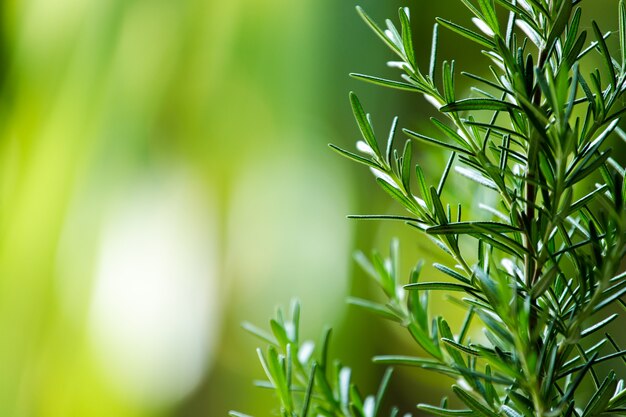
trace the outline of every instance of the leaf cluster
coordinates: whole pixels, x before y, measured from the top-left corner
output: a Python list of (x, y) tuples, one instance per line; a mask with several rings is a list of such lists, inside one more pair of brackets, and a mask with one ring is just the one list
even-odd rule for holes
[[(421, 230), (453, 258), (454, 265), (435, 266), (450, 277), (452, 282), (417, 282), (415, 273), (404, 290), (421, 293), (407, 298), (419, 301), (406, 308), (410, 316), (396, 316), (421, 334), (414, 339), (439, 365), (417, 358), (390, 358), (384, 362), (412, 364), (462, 378), (471, 389), (452, 388), (468, 408), (465, 412), (486, 415), (560, 416), (622, 413), (622, 388), (613, 372), (602, 381), (595, 373), (595, 364), (624, 355), (621, 350), (601, 356), (601, 348), (612, 339), (607, 335), (600, 344), (584, 349), (586, 339), (619, 316), (610, 315), (585, 328), (586, 323), (622, 297), (626, 290), (625, 275), (617, 273), (625, 252), (624, 168), (613, 158), (606, 144), (616, 130), (623, 109), (617, 108), (626, 86), (625, 7), (620, 1), (620, 60), (612, 57), (597, 23), (592, 22), (594, 40), (587, 45), (587, 32), (580, 30), (581, 10), (575, 1), (477, 1), (461, 1), (473, 13), (477, 31), (440, 18), (435, 26), (428, 74), (421, 72), (415, 60), (407, 11), (400, 9), (400, 31), (389, 20), (384, 31), (359, 8), (360, 15), (401, 59), (402, 83), (353, 73), (358, 78), (389, 87), (418, 92), (437, 107), (444, 118), (431, 120), (442, 136), (438, 139), (405, 129), (406, 136), (452, 152), (436, 187), (427, 183), (419, 165), (414, 165), (418, 194), (411, 192), (411, 162), (410, 141), (397, 153), (390, 138), (383, 154), (374, 135), (372, 124), (355, 95), (351, 95), (352, 108), (365, 142), (359, 146), (367, 156), (341, 153), (371, 167), (382, 187), (411, 214), (396, 217)], [(490, 77), (462, 72), (472, 87), (473, 97), (456, 98), (454, 61), (441, 63), (441, 81), (436, 80), (438, 24), (481, 46), (489, 62)], [(457, 202), (455, 216), (450, 204), (442, 202), (442, 192), (451, 170), (498, 194), (496, 205), (482, 205), (488, 219), (462, 219), (466, 202)], [(428, 291), (436, 290), (461, 292), (469, 316), (456, 339), (442, 317), (429, 322), (425, 309)], [(597, 390), (581, 414), (577, 411), (574, 394), (583, 377), (592, 374)], [(464, 342), (468, 323), (474, 315), (480, 318), (488, 344)], [(580, 71), (580, 62), (595, 51), (605, 66), (604, 75), (597, 69), (585, 76)], [(476, 240), (475, 258), (467, 255), (458, 241), (464, 235)], [(500, 25), (496, 4), (508, 14), (506, 26)], [(391, 296), (386, 313), (395, 311), (398, 300)], [(426, 407), (435, 414), (454, 416), (454, 412)], [(589, 183), (599, 174), (602, 181), (589, 189)], [(382, 305), (368, 305), (369, 310), (385, 310)], [(388, 297), (391, 293), (388, 284), (381, 286)]]
[[(447, 281), (421, 281), (421, 263), (404, 282), (399, 271), (397, 242), (392, 243), (390, 257), (356, 255), (358, 263), (378, 283), (388, 301), (382, 303), (352, 298), (351, 302), (405, 327), (427, 357), (378, 356), (375, 362), (415, 366), (452, 377), (457, 383), (451, 388), (466, 408), (452, 411), (445, 400), (438, 406), (419, 404), (422, 409), (439, 416), (576, 417), (626, 415), (626, 388), (615, 370), (603, 375), (597, 365), (626, 356), (605, 327), (621, 317), (611, 307), (625, 307), (626, 275), (619, 267), (626, 254), (626, 169), (613, 156), (610, 142), (626, 138), (619, 126), (626, 83), (626, 4), (618, 1), (619, 50), (612, 54), (605, 40), (615, 32), (602, 32), (594, 21), (590, 31), (583, 30), (581, 0), (459, 0), (473, 15), (474, 29), (438, 17), (427, 72), (421, 69), (413, 45), (409, 9), (399, 9), (399, 27), (388, 19), (384, 29), (358, 7), (360, 16), (399, 59), (388, 64), (400, 70), (400, 81), (353, 73), (352, 77), (386, 87), (418, 93), (438, 109), (440, 117), (430, 119), (439, 134), (434, 136), (402, 128), (407, 140), (397, 145), (397, 117), (384, 141), (378, 139), (371, 118), (354, 92), (349, 99), (361, 136), (354, 152), (330, 145), (342, 155), (370, 168), (381, 188), (407, 211), (401, 215), (359, 215), (354, 218), (400, 220), (428, 237), (449, 256), (450, 263), (433, 265), (447, 277)], [(454, 61), (438, 61), (438, 33), (441, 26), (480, 46), (487, 63), (485, 74), (459, 73), (472, 93), (469, 97), (456, 97), (457, 74)], [(461, 328), (454, 332), (444, 318), (429, 315), (429, 293), (445, 290), (468, 312)], [(451, 154), (437, 181), (427, 179), (420, 164), (413, 161), (413, 141), (438, 147)], [(448, 178), (452, 175), (462, 176), (494, 198), (480, 205), (482, 216), (474, 215), (474, 201), (452, 201)], [(578, 395), (584, 379), (589, 378), (595, 388), (588, 399)], [(477, 320), (483, 328), (482, 338), (472, 341), (471, 322)], [(580, 71), (596, 62), (602, 65), (589, 72)]]
[[(294, 299), (288, 316), (279, 308), (270, 323), (271, 332), (267, 332), (249, 323), (242, 324), (245, 329), (267, 344), (266, 350), (258, 348), (257, 353), (267, 380), (255, 382), (257, 386), (273, 390), (276, 394), (280, 405), (276, 412), (282, 417), (303, 417), (312, 416), (335, 417), (374, 417), (381, 416), (381, 407), (383, 398), (392, 374), (391, 367), (386, 370), (376, 394), (363, 397), (351, 378), (351, 368), (344, 366), (339, 360), (330, 361), (328, 355), (330, 339), (332, 331), (328, 327), (323, 333), (320, 342), (317, 347), (313, 341), (300, 341), (300, 303)], [(239, 412), (232, 411), (228, 414), (232, 417), (250, 417)], [(399, 411), (396, 407), (391, 409), (389, 417), (396, 417)]]

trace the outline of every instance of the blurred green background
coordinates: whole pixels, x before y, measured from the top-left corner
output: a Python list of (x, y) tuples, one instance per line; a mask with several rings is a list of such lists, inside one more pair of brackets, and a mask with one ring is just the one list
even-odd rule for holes
[[(403, 334), (344, 304), (347, 293), (362, 295), (373, 292), (351, 260), (353, 249), (385, 248), (391, 236), (402, 235), (406, 267), (422, 257), (432, 260), (441, 256), (410, 230), (388, 224), (346, 221), (345, 214), (393, 212), (398, 210), (375, 186), (367, 171), (339, 158), (325, 146), (330, 142), (349, 148), (358, 139), (347, 101), (348, 90), (357, 90), (383, 136), (393, 115), (401, 116), (401, 125), (420, 129), (431, 113), (430, 105), (410, 93), (387, 91), (349, 79), (350, 71), (397, 77), (384, 63), (393, 57), (356, 16), (353, 1), (323, 0), (7, 0), (1, 6), (0, 85), (0, 415), (56, 417), (224, 416), (229, 408), (260, 416), (272, 414), (272, 394), (252, 387), (252, 380), (263, 376), (254, 354), (255, 341), (238, 327), (243, 319), (265, 326), (276, 304), (286, 305), (293, 296), (303, 301), (304, 334), (315, 339), (326, 323), (336, 328), (332, 353), (356, 369), (354, 375), (370, 393), (382, 370), (369, 363), (372, 353), (413, 352)], [(467, 19), (457, 0), (411, 1), (417, 56), (426, 63), (434, 16)], [(395, 376), (393, 400), (412, 412), (417, 401), (436, 402), (446, 382), (412, 369)], [(482, 71), (484, 64), (470, 44), (442, 33), (443, 58), (458, 57), (459, 68)], [(584, 2), (588, 17), (597, 17), (605, 28), (614, 29), (614, 0)], [(406, 2), (363, 0), (360, 4), (380, 22)], [(434, 178), (446, 156), (425, 148), (417, 148), (417, 158)]]

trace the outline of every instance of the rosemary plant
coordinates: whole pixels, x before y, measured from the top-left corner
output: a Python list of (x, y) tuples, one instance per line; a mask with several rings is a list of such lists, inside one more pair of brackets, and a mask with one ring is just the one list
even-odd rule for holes
[[(625, 168), (611, 156), (609, 142), (626, 136), (617, 123), (625, 112), (622, 96), (626, 90), (626, 4), (619, 0), (619, 49), (612, 55), (606, 41), (611, 32), (603, 33), (594, 21), (589, 34), (581, 28), (581, 0), (459, 0), (472, 12), (475, 29), (437, 18), (427, 73), (418, 64), (412, 42), (409, 9), (400, 8), (398, 28), (389, 19), (384, 30), (359, 8), (358, 13), (400, 60), (391, 64), (402, 71), (400, 82), (357, 73), (352, 76), (368, 82), (420, 94), (437, 108), (441, 117), (430, 119), (441, 135), (436, 138), (403, 128), (409, 139), (399, 148), (396, 144), (396, 118), (383, 147), (355, 93), (349, 99), (362, 137), (355, 153), (330, 145), (341, 154), (372, 169), (381, 188), (407, 211), (406, 215), (352, 216), (361, 218), (401, 220), (429, 238), (449, 256), (450, 263), (433, 265), (450, 279), (433, 282), (420, 280), (421, 262), (405, 281), (399, 275), (397, 242), (392, 243), (390, 258), (357, 256), (358, 263), (378, 283), (388, 301), (384, 303), (352, 298), (351, 302), (405, 327), (427, 357), (379, 356), (373, 360), (380, 364), (416, 366), (453, 377), (452, 390), (464, 408), (450, 409), (445, 398), (438, 406), (421, 404), (417, 407), (438, 416), (549, 417), (626, 415), (626, 386), (614, 370), (599, 369), (598, 364), (626, 357), (626, 353), (606, 330), (607, 324), (622, 319), (615, 311), (625, 306), (626, 274), (619, 269), (626, 254)], [(350, 369), (327, 360), (328, 330), (316, 352), (312, 343), (300, 343), (298, 330), (299, 306), (295, 303), (288, 318), (281, 311), (271, 322), (271, 334), (249, 325), (245, 326), (269, 344), (269, 348), (257, 352), (269, 381), (261, 384), (276, 391), (282, 416), (345, 416), (372, 417), (380, 415), (381, 400), (392, 371), (386, 373), (378, 393), (364, 398), (350, 381)], [(455, 63), (437, 60), (437, 35), (440, 26), (480, 45), (488, 65), (484, 75), (461, 73), (473, 92), (469, 98), (457, 98)], [(468, 178), (494, 195), (491, 205), (481, 203), (482, 217), (463, 218), (472, 202), (441, 201), (451, 171)], [(416, 140), (445, 149), (451, 155), (435, 185), (412, 160), (412, 142)], [(429, 293), (435, 291), (448, 291), (467, 312), (463, 325), (454, 332), (443, 317), (431, 317), (428, 307)], [(472, 341), (470, 327), (474, 320), (484, 329), (481, 341)], [(601, 69), (581, 73), (584, 61), (601, 62)], [(591, 395), (580, 395), (582, 381), (589, 378), (594, 387)]]

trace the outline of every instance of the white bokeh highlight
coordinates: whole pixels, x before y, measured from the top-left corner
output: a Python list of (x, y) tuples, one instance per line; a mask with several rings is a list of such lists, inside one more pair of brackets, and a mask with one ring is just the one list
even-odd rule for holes
[(219, 289), (217, 281), (217, 221), (204, 185), (200, 186), (189, 173), (166, 172), (128, 188), (107, 215), (97, 263), (97, 270), (89, 321), (91, 337), (104, 373), (121, 395), (136, 403), (161, 406), (176, 402), (192, 391), (204, 375), (214, 350), (220, 320)]

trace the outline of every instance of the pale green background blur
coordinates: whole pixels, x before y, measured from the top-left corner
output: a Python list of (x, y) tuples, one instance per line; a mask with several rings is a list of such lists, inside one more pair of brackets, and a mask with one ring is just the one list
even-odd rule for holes
[[(347, 293), (368, 294), (372, 290), (350, 260), (353, 249), (385, 248), (391, 235), (402, 235), (406, 262), (440, 256), (413, 232), (391, 225), (346, 221), (345, 214), (399, 211), (376, 187), (366, 171), (338, 157), (327, 148), (328, 141), (350, 148), (357, 139), (347, 100), (348, 90), (358, 91), (382, 135), (393, 114), (400, 114), (404, 126), (418, 127), (430, 113), (427, 103), (409, 93), (386, 91), (348, 79), (348, 71), (396, 76), (384, 63), (393, 58), (358, 19), (352, 0), (7, 0), (1, 4), (0, 80), (0, 416), (84, 417), (223, 416), (232, 408), (258, 416), (273, 415), (272, 394), (252, 387), (252, 380), (263, 376), (254, 354), (255, 341), (238, 327), (243, 319), (265, 326), (276, 304), (286, 305), (294, 295), (303, 301), (304, 334), (315, 339), (326, 323), (337, 328), (332, 353), (356, 369), (355, 377), (369, 393), (382, 371), (368, 361), (373, 353), (414, 352), (401, 333), (388, 329), (378, 320), (345, 306)], [(394, 398), (408, 412), (420, 401), (436, 402), (445, 381), (414, 370), (399, 373), (393, 382)], [(434, 15), (464, 19), (466, 15), (455, 0), (413, 1), (412, 6), (418, 56), (425, 63)], [(443, 58), (459, 55), (459, 67), (478, 70), (485, 62), (470, 60), (471, 45), (445, 33)], [(364, 0), (360, 3), (378, 20), (396, 16), (398, 1)], [(422, 147), (416, 154), (433, 178), (445, 156)], [(610, 29), (617, 25), (609, 20), (617, 1), (585, 1)]]

